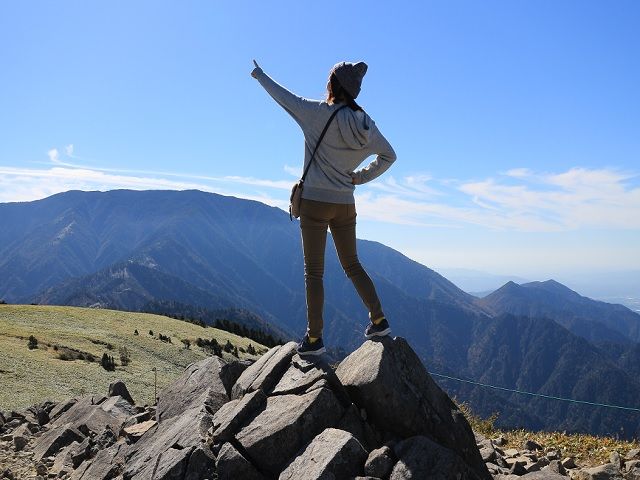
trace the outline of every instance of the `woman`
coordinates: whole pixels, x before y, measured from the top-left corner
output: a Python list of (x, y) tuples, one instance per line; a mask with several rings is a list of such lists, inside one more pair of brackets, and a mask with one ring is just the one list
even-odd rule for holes
[[(294, 119), (302, 129), (305, 139), (305, 151), (304, 168), (308, 165), (319, 138), (332, 114), (339, 109), (318, 147), (305, 180), (300, 209), (300, 223), (303, 248), (308, 326), (307, 331), (297, 350), (300, 355), (319, 355), (326, 352), (322, 341), (324, 293), (323, 284), (324, 258), (327, 230), (330, 227), (338, 256), (346, 275), (350, 278), (369, 313), (369, 323), (365, 331), (366, 338), (389, 335), (390, 330), (373, 283), (359, 262), (356, 249), (356, 212), (354, 194), (355, 186), (371, 181), (387, 170), (396, 159), (395, 152), (369, 116), (355, 101), (360, 91), (362, 81), (368, 66), (363, 62), (354, 63), (340, 62), (330, 70), (326, 101), (311, 100), (297, 96), (266, 75), (254, 60), (255, 69), (250, 73), (265, 89)], [(360, 170), (355, 170), (366, 158), (375, 154), (377, 158)]]

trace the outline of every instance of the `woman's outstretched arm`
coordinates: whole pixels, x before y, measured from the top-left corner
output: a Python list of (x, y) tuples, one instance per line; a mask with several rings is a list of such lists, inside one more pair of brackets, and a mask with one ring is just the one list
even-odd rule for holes
[(306, 112), (312, 109), (315, 109), (319, 102), (301, 97), (295, 94), (276, 82), (263, 71), (254, 60), (255, 67), (251, 73), (252, 76), (257, 79), (271, 97), (280, 105), (300, 124), (304, 117)]

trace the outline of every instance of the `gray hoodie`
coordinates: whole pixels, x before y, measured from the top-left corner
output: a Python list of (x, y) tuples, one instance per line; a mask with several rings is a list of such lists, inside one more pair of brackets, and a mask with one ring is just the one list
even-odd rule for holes
[[(366, 183), (374, 179), (387, 170), (396, 159), (396, 155), (390, 144), (378, 129), (375, 123), (366, 112), (344, 108), (338, 112), (328, 129), (317, 151), (304, 183), (302, 198), (333, 203), (355, 204), (353, 193), (355, 188), (352, 182), (352, 177), (356, 184)], [(333, 112), (343, 104), (329, 104), (325, 101), (310, 100), (296, 95), (272, 79), (259, 68), (256, 78), (265, 89), (294, 119), (302, 129), (305, 141), (304, 168), (308, 165), (312, 154), (324, 127)], [(370, 155), (377, 155), (375, 159), (364, 168), (355, 170)]]

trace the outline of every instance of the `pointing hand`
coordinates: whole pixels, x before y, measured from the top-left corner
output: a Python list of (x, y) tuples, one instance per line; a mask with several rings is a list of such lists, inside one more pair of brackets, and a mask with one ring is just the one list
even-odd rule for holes
[(255, 60), (254, 58), (253, 62), (255, 66), (255, 67), (251, 73), (251, 75), (253, 78), (257, 78), (257, 75), (262, 72), (262, 70)]

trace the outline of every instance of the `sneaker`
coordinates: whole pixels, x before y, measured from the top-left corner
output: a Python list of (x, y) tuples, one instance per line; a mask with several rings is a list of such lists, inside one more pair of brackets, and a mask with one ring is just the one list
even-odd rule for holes
[(304, 338), (299, 343), (296, 350), (299, 355), (310, 355), (315, 356), (323, 354), (326, 350), (323, 343), (322, 338), (318, 338), (317, 340), (312, 343), (309, 342), (308, 335), (305, 334)]
[(385, 317), (382, 321), (375, 325), (371, 320), (366, 328), (365, 333), (365, 337), (369, 339), (373, 337), (380, 337), (385, 336), (390, 334), (391, 330), (387, 320)]

